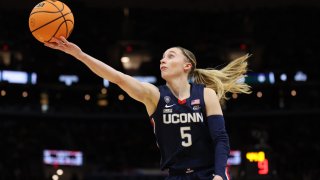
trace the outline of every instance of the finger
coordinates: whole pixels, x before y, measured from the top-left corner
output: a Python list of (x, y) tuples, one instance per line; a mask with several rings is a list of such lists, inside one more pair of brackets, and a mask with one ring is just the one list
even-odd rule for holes
[(59, 49), (57, 43), (53, 42), (45, 42), (44, 45), (51, 48), (55, 49)]
[[(51, 39), (51, 42), (56, 43), (54, 45), (59, 46), (61, 42), (60, 41), (60, 40), (54, 37)], [(52, 45), (54, 44), (50, 44)]]
[(64, 46), (65, 44), (60, 38), (52, 37), (52, 41), (55, 43), (56, 43), (57, 46)]
[(56, 49), (54, 45), (48, 43), (44, 43), (44, 45), (51, 48)]
[(60, 39), (64, 44), (68, 44), (69, 43), (65, 37), (61, 36), (60, 35)]
[(51, 42), (45, 41), (44, 44), (50, 46), (56, 46), (58, 44), (55, 42)]
[(58, 45), (59, 46), (66, 46), (69, 42), (66, 40), (67, 39), (62, 36), (58, 37), (53, 37), (53, 39)]

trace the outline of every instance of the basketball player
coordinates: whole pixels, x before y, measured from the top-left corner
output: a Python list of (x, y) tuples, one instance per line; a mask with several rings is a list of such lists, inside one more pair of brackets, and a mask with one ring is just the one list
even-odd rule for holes
[[(89, 67), (95, 74), (116, 84), (136, 100), (144, 104), (152, 122), (158, 145), (161, 155), (161, 170), (169, 169), (169, 173), (168, 180), (222, 180), (230, 179), (226, 171), (226, 166), (229, 153), (229, 138), (225, 128), (225, 124), (222, 111), (220, 105), (220, 100), (226, 99), (225, 92), (237, 93), (249, 93), (250, 89), (248, 85), (237, 81), (246, 74), (248, 56), (244, 56), (231, 62), (224, 68), (220, 70), (208, 69), (196, 69), (196, 59), (193, 53), (181, 47), (174, 47), (165, 51), (160, 62), (160, 69), (162, 78), (167, 81), (165, 85), (158, 87), (148, 83), (142, 83), (130, 76), (116, 70), (104, 63), (83, 52), (77, 45), (68, 41), (63, 37), (53, 39), (52, 43), (45, 43), (45, 45), (51, 48), (60, 50), (73, 56)], [(189, 83), (190, 78), (193, 79), (194, 83)]]

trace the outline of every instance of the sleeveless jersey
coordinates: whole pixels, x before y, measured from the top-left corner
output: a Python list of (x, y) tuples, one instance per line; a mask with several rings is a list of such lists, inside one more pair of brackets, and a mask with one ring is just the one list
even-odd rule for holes
[(159, 149), (161, 154), (161, 159), (160, 166), (162, 170), (167, 169), (178, 169), (199, 168), (203, 167), (214, 166), (214, 147), (207, 124), (204, 99), (204, 85), (192, 83), (190, 89), (190, 97), (183, 102), (177, 99), (166, 85), (160, 86), (158, 87), (160, 92), (160, 98), (155, 112), (151, 116), (151, 122), (154, 127), (154, 131)]

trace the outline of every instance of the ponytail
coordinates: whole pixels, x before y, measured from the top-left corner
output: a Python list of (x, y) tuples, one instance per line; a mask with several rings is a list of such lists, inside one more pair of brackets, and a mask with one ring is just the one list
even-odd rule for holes
[(241, 81), (246, 75), (248, 65), (247, 60), (249, 58), (249, 54), (248, 54), (232, 61), (226, 66), (220, 70), (212, 69), (214, 68), (200, 69), (196, 69), (192, 72), (191, 77), (195, 83), (205, 84), (209, 88), (213, 89), (217, 94), (220, 101), (224, 100), (228, 100), (226, 94), (227, 92), (234, 93), (242, 93), (249, 94), (251, 93), (250, 86), (242, 81)]

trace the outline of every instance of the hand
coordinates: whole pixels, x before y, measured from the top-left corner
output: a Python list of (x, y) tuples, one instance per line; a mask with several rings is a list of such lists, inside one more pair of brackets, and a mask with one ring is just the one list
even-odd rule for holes
[(221, 176), (217, 175), (215, 175), (213, 179), (214, 180), (223, 180), (223, 178)]
[(56, 49), (62, 51), (75, 57), (79, 56), (82, 52), (82, 50), (75, 44), (68, 41), (67, 41), (65, 37), (61, 36), (60, 38), (56, 38), (54, 37), (52, 38), (52, 42), (45, 42), (44, 45), (53, 49)]

